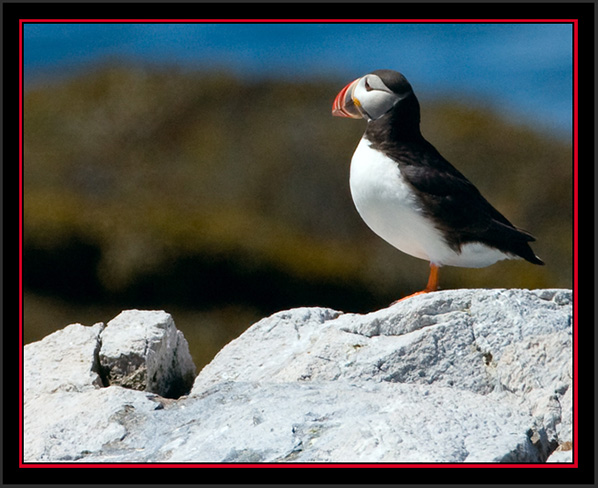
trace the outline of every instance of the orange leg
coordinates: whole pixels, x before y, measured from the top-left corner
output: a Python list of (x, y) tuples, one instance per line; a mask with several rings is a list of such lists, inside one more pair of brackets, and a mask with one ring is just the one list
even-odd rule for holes
[(427, 292), (438, 291), (439, 273), (439, 266), (430, 263), (430, 273), (427, 285), (423, 291), (427, 293)]
[(394, 304), (398, 302), (414, 296), (436, 291), (438, 290), (438, 286), (439, 266), (438, 266), (430, 262), (430, 273), (429, 277), (428, 282), (424, 290), (414, 293), (398, 300), (392, 303)]

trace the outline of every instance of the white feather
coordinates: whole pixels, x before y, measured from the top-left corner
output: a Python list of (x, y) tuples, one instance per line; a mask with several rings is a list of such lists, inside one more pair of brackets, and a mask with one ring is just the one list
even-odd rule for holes
[(465, 267), (484, 267), (503, 259), (515, 257), (480, 243), (472, 243), (462, 246), (461, 252), (456, 252), (448, 246), (443, 236), (430, 219), (426, 217), (415, 197), (413, 188), (404, 180), (397, 163), (371, 147), (366, 139), (362, 138), (352, 158), (350, 173), (350, 187), (354, 203), (360, 215), (365, 222), (376, 234), (401, 251), (418, 258), (427, 260), (439, 266), (445, 265)]

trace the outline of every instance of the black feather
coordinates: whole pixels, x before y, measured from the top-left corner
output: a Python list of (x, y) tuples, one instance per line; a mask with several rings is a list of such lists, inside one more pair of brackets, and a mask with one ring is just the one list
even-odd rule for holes
[(534, 264), (544, 264), (534, 253), (528, 243), (535, 240), (532, 235), (516, 227), (487, 201), (470, 181), (444, 158), (422, 135), (419, 128), (420, 116), (419, 104), (415, 95), (412, 93), (397, 104), (394, 109), (379, 119), (369, 122), (365, 135), (373, 147), (387, 155), (397, 163), (404, 178), (415, 190), (415, 194), (423, 211), (434, 223), (452, 249), (458, 252), (464, 244), (479, 242), (513, 255), (519, 256)]

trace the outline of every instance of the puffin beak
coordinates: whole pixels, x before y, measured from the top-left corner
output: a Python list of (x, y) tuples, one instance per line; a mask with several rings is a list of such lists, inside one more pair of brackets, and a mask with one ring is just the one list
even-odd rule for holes
[(359, 102), (352, 98), (354, 87), (360, 79), (357, 79), (347, 85), (339, 92), (334, 101), (332, 108), (332, 115), (335, 116), (355, 118), (362, 118), (362, 115), (359, 110), (358, 107)]

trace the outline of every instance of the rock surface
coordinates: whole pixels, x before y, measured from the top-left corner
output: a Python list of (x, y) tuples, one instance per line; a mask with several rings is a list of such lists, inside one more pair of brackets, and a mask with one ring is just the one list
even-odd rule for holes
[[(184, 338), (165, 312), (126, 311), (105, 327), (73, 325), (25, 347), (25, 462), (220, 462), (243, 463), (276, 462), (491, 462), (514, 463), (572, 462), (572, 294), (570, 290), (450, 290), (415, 297), (366, 315), (344, 313), (324, 308), (301, 308), (280, 312), (258, 322), (226, 347), (200, 372), (189, 392), (192, 366)], [(171, 382), (189, 395), (172, 399)]]
[(24, 351), (24, 386), (25, 398), (34, 398), (39, 395), (64, 391), (70, 391), (79, 392), (103, 386), (98, 355), (101, 344), (99, 337), (104, 327), (101, 323), (88, 328), (80, 324), (72, 324), (46, 337), (42, 340), (25, 346)]
[(102, 344), (99, 354), (99, 360), (106, 375), (108, 383), (138, 390), (154, 392), (164, 397), (175, 398), (188, 392), (196, 375), (195, 366), (189, 352), (188, 345), (182, 333), (176, 329), (173, 319), (170, 315), (162, 311), (142, 312), (134, 310), (123, 312), (109, 322), (101, 337)]

